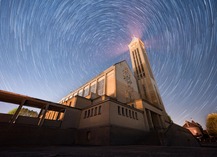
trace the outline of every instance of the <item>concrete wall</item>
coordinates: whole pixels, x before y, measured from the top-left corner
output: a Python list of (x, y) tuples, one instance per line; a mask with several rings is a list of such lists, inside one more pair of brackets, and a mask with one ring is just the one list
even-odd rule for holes
[[(136, 110), (136, 109), (129, 106), (118, 104), (114, 102), (110, 102), (110, 109), (109, 107), (110, 113), (110, 124), (113, 125), (122, 127), (131, 128), (139, 130), (145, 130), (145, 128), (143, 114), (141, 111)], [(137, 113), (137, 119), (129, 116), (129, 111), (134, 112), (134, 114)], [(125, 115), (118, 113), (118, 107), (119, 105), (121, 112), (123, 107)], [(126, 114), (126, 108), (128, 112), (127, 116)]]
[[(144, 136), (145, 130), (143, 112), (127, 105), (125, 105), (111, 101), (107, 101), (91, 107), (89, 107), (83, 110), (81, 114), (81, 118), (79, 127), (78, 140), (77, 139), (78, 144), (103, 145), (107, 145), (130, 144), (135, 144), (139, 141), (141, 142)], [(85, 118), (85, 111), (87, 112), (91, 112), (92, 109), (95, 109), (95, 107), (98, 107), (101, 106), (101, 113), (100, 115), (92, 116)], [(125, 115), (119, 115), (118, 112), (118, 107), (119, 105), (121, 109), (124, 108), (124, 112), (126, 113), (126, 108), (128, 111), (128, 117), (125, 113)], [(135, 115), (136, 112), (137, 114), (137, 118), (136, 120), (136, 115), (134, 118), (129, 116), (129, 110), (133, 111)]]
[[(80, 129), (83, 128), (87, 128), (92, 127), (109, 125), (109, 102), (103, 102), (102, 104), (96, 105), (86, 108), (83, 110), (82, 110), (81, 114), (79, 127)], [(89, 111), (90, 115), (92, 111), (93, 111), (92, 115), (91, 115), (87, 117), (85, 117), (85, 111), (87, 115)], [(100, 106), (101, 108), (101, 112), (99, 115), (98, 112)], [(95, 116), (95, 108), (97, 108), (97, 113)]]
[(81, 110), (72, 108), (68, 108), (65, 113), (64, 116), (64, 118), (61, 125), (61, 128), (77, 128), (79, 127), (81, 112)]
[(89, 128), (79, 129), (78, 131), (77, 142), (76, 142), (77, 144), (88, 145), (110, 145), (110, 127), (108, 126), (99, 127), (101, 126), (97, 127)]
[(104, 126), (102, 127), (97, 127), (91, 128), (79, 129), (78, 134), (78, 136), (76, 144), (89, 145), (123, 145), (136, 144), (140, 144), (144, 143), (146, 132), (139, 130), (132, 129), (123, 127), (113, 126)]
[(139, 145), (137, 144), (142, 144), (145, 139), (145, 136), (147, 132), (140, 130), (132, 129), (123, 127), (115, 126), (111, 126), (110, 129), (110, 145), (124, 145), (135, 144)]
[[(76, 107), (77, 108), (82, 109), (91, 105), (91, 100), (78, 96), (76, 96), (72, 98), (72, 103), (73, 101), (72, 107)], [(68, 101), (70, 101), (69, 99)]]
[(7, 125), (0, 124), (0, 144), (1, 146), (18, 145), (71, 145), (75, 144), (77, 133), (76, 129), (61, 129), (45, 127), (37, 127), (22, 125)]
[(139, 96), (137, 84), (135, 79), (129, 67), (126, 62), (120, 62), (122, 63), (118, 63), (115, 67), (116, 73), (115, 71), (116, 77), (116, 96), (117, 100), (123, 103), (127, 103), (139, 98)]

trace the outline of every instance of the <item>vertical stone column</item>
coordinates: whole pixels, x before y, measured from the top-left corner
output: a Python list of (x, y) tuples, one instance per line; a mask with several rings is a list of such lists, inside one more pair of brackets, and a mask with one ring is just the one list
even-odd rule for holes
[(104, 92), (103, 91), (104, 95), (107, 95), (106, 90), (107, 78), (107, 72), (104, 76), (104, 90), (103, 88)]
[(98, 96), (98, 82), (99, 78), (96, 79), (96, 85), (95, 92)]
[(47, 110), (48, 110), (49, 104), (47, 104), (44, 110), (42, 117), (39, 122), (38, 125), (41, 127), (43, 125), (45, 118)]
[(149, 128), (151, 129), (155, 128), (154, 127), (152, 119), (151, 112), (150, 110), (147, 110), (147, 115), (148, 113), (147, 117), (149, 122)]
[(148, 119), (145, 107), (144, 110), (144, 117), (145, 129), (148, 130), (149, 130), (149, 126), (150, 128)]
[(156, 116), (157, 118), (159, 130), (160, 129), (164, 128), (163, 127), (162, 122), (160, 117), (161, 116), (157, 114)]
[(26, 102), (26, 100), (23, 100), (17, 109), (15, 113), (10, 121), (11, 125), (13, 122), (14, 124), (19, 115), (19, 113), (21, 110), (23, 106)]
[(162, 128), (166, 128), (165, 121), (164, 122), (164, 117), (161, 115), (159, 115), (159, 118), (161, 122), (162, 126)]

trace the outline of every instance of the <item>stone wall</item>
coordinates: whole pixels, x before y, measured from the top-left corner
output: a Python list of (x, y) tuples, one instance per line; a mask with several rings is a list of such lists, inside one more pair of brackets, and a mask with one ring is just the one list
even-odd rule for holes
[(57, 128), (41, 127), (32, 126), (18, 125), (10, 125), (0, 124), (0, 144), (1, 146), (18, 145), (74, 145), (77, 133), (76, 129), (61, 129)]

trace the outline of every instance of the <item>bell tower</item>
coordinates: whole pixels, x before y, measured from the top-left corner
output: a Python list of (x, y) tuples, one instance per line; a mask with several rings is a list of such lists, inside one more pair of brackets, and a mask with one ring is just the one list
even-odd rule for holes
[(134, 75), (137, 81), (138, 86), (140, 95), (141, 98), (147, 101), (148, 101), (157, 107), (163, 109), (161, 110), (165, 110), (164, 107), (163, 103), (160, 96), (157, 86), (147, 55), (144, 44), (139, 38), (133, 37), (132, 41), (131, 42), (128, 46), (130, 51), (130, 55), (133, 69)]

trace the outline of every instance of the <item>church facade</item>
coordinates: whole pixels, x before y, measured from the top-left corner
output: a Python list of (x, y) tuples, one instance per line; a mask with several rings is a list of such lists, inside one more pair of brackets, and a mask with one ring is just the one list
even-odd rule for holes
[[(78, 130), (76, 140), (78, 144), (107, 145), (118, 144), (136, 144), (144, 142), (147, 134), (154, 130), (156, 131), (164, 129), (168, 127), (170, 123), (166, 112), (153, 74), (151, 69), (143, 42), (139, 39), (134, 37), (129, 45), (129, 47), (133, 70), (132, 73), (126, 61), (122, 61), (113, 65), (91, 80), (76, 90), (70, 93), (60, 100), (58, 103), (75, 108), (80, 112), (74, 120), (77, 125), (72, 127)], [(51, 111), (53, 112), (47, 112), (46, 119), (55, 119), (64, 120), (65, 117), (63, 113), (61, 114)]]
[[(16, 104), (18, 108), (14, 114), (8, 114), (0, 113), (0, 140), (2, 145), (34, 144), (47, 145), (115, 145), (145, 144), (152, 145), (181, 146), (199, 146), (197, 141), (190, 132), (190, 131), (171, 122), (165, 110), (148, 58), (143, 42), (137, 38), (133, 38), (129, 47), (133, 71), (132, 73), (126, 61), (119, 62), (113, 65), (77, 89), (62, 98), (58, 103), (0, 90), (0, 102)], [(20, 115), (21, 110), (26, 107), (31, 107), (36, 108), (40, 111), (38, 115), (34, 117), (30, 116), (24, 116)]]

